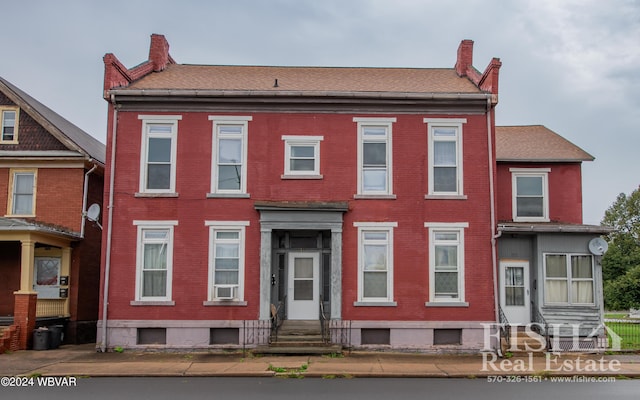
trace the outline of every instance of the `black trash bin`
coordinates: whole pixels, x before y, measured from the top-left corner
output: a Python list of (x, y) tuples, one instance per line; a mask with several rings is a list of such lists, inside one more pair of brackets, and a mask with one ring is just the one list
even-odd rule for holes
[(50, 333), (48, 329), (39, 328), (33, 331), (33, 350), (49, 350), (49, 337)]
[(49, 349), (57, 349), (61, 344), (63, 340), (63, 336), (64, 326), (62, 325), (52, 325), (48, 326), (49, 334)]

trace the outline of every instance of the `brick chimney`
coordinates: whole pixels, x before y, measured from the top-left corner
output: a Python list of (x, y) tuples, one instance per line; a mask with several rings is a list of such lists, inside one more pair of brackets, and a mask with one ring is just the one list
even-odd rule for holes
[(460, 76), (467, 76), (467, 71), (472, 68), (473, 60), (473, 46), (474, 42), (471, 40), (462, 40), (458, 48), (457, 55), (457, 60), (455, 66), (456, 73)]
[(152, 63), (154, 72), (158, 72), (164, 70), (167, 64), (170, 62), (171, 58), (169, 55), (169, 45), (164, 35), (152, 34), (149, 55), (149, 61)]

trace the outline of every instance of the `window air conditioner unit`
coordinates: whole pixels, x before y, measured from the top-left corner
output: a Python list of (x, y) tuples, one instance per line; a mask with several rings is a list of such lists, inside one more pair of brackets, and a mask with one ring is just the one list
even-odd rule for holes
[(215, 287), (215, 296), (217, 300), (232, 300), (237, 298), (237, 285), (220, 285)]

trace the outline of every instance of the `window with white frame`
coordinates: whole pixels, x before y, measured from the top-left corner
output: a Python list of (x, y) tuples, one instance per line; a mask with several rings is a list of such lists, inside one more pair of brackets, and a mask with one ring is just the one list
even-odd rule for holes
[(178, 126), (178, 121), (181, 120), (181, 116), (148, 116), (140, 115), (139, 119), (143, 120), (142, 125), (142, 135), (140, 181), (139, 191), (142, 193), (175, 193), (176, 175), (176, 157)]
[(353, 226), (358, 227), (358, 302), (387, 303), (393, 302), (393, 229), (398, 223), (355, 222)]
[(9, 143), (13, 144), (18, 143), (18, 109), (13, 107), (9, 108), (0, 107), (0, 143)]
[(245, 228), (249, 225), (249, 221), (232, 221), (228, 222), (216, 221), (207, 221), (206, 224), (209, 228), (210, 235), (209, 256), (209, 301), (242, 301), (244, 296), (245, 234)]
[(242, 195), (247, 193), (247, 137), (248, 123), (253, 118), (246, 116), (208, 116), (213, 123), (212, 175), (211, 194), (218, 195)]
[(173, 244), (174, 228), (178, 221), (133, 221), (138, 230), (137, 251), (136, 301), (171, 301), (173, 253)]
[(429, 230), (429, 301), (436, 303), (465, 303), (464, 267), (464, 229), (468, 227), (468, 223), (426, 223), (425, 225)]
[(594, 304), (594, 283), (593, 258), (591, 255), (569, 254), (545, 254), (545, 292), (544, 294), (545, 304)]
[(427, 125), (428, 135), (428, 195), (446, 195), (463, 196), (463, 166), (462, 125), (466, 123), (466, 119), (435, 119), (425, 118), (424, 121)]
[(30, 170), (12, 169), (10, 172), (8, 211), (7, 215), (24, 216), (31, 216), (35, 215), (35, 202), (37, 174), (37, 170)]
[(282, 138), (285, 144), (284, 177), (291, 176), (301, 177), (306, 176), (320, 177), (320, 142), (324, 140), (323, 136), (295, 136), (283, 135)]
[(353, 118), (354, 122), (357, 122), (358, 138), (358, 150), (357, 154), (358, 162), (358, 176), (357, 178), (358, 186), (357, 195), (374, 195), (388, 196), (393, 194), (392, 169), (392, 124), (396, 122), (396, 118)]
[(512, 168), (512, 187), (513, 195), (512, 197), (513, 221), (549, 221), (548, 173), (550, 169), (518, 169)]

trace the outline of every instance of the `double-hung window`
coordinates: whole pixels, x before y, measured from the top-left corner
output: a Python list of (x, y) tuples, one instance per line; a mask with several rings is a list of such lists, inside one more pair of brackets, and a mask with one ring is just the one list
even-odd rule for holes
[(171, 194), (175, 193), (176, 177), (176, 157), (178, 126), (178, 121), (182, 116), (148, 116), (140, 115), (139, 119), (143, 120), (141, 155), (140, 182), (139, 189), (140, 193), (144, 193)]
[(244, 268), (245, 228), (249, 225), (249, 221), (208, 221), (205, 223), (209, 228), (210, 239), (209, 252), (209, 301), (242, 301), (244, 296)]
[(24, 216), (31, 216), (35, 215), (37, 170), (29, 170), (11, 169), (10, 173), (8, 211), (7, 215)]
[(297, 136), (283, 135), (281, 139), (285, 142), (284, 173), (283, 178), (321, 178), (320, 169), (320, 142), (324, 139), (323, 136)]
[(425, 118), (424, 121), (427, 125), (428, 137), (428, 195), (437, 196), (463, 196), (463, 156), (462, 125), (466, 123), (466, 119), (435, 119)]
[(429, 230), (429, 301), (434, 305), (449, 303), (453, 305), (465, 305), (464, 262), (464, 229), (468, 227), (468, 223), (424, 223)]
[(355, 305), (396, 305), (393, 301), (393, 230), (398, 224), (394, 222), (357, 222), (353, 225), (358, 228), (358, 300)]
[(545, 254), (545, 292), (544, 294), (545, 304), (594, 304), (594, 286), (593, 257), (590, 255), (568, 254)]
[(358, 162), (357, 193), (356, 197), (361, 196), (381, 196), (385, 198), (393, 197), (392, 146), (392, 124), (396, 122), (396, 118), (353, 118), (354, 122), (357, 122), (358, 138), (358, 147), (357, 156)]
[(133, 221), (138, 230), (137, 234), (136, 291), (136, 302), (157, 301), (166, 302), (171, 301), (172, 293), (173, 239), (174, 231), (177, 221)]
[(18, 108), (4, 108), (0, 107), (0, 144), (5, 143), (14, 144), (18, 143)]
[(511, 168), (512, 178), (512, 188), (513, 194), (512, 199), (513, 221), (538, 221), (545, 222), (549, 220), (548, 174), (551, 169), (523, 169)]
[(219, 196), (248, 197), (247, 190), (247, 137), (248, 123), (253, 118), (249, 116), (208, 116), (213, 123), (212, 178), (210, 196), (215, 197)]

